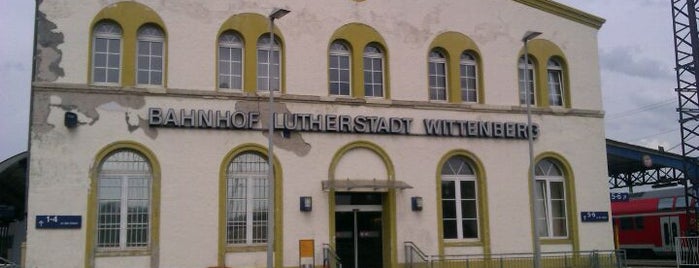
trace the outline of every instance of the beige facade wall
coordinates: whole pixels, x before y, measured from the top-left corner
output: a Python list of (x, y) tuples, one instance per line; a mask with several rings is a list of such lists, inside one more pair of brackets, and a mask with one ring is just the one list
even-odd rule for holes
[[(233, 15), (243, 13), (267, 14), (275, 5), (287, 8), (293, 12), (277, 22), (285, 42), (286, 94), (278, 99), (289, 112), (301, 113), (413, 118), (412, 133), (424, 134), (423, 119), (444, 119), (526, 123), (526, 115), (518, 103), (516, 61), (522, 48), (521, 35), (531, 28), (545, 33), (540, 37), (558, 45), (565, 55), (569, 68), (572, 108), (536, 108), (533, 120), (542, 130), (534, 144), (535, 156), (553, 152), (569, 163), (574, 177), (576, 225), (580, 250), (605, 250), (613, 248), (611, 223), (580, 223), (579, 211), (609, 211), (602, 106), (597, 51), (597, 29), (509, 0), (427, 1), (269, 1), (140, 1), (155, 11), (164, 21), (167, 34), (167, 90), (111, 89), (88, 86), (88, 64), (90, 29), (95, 14), (114, 1), (46, 1), (38, 7), (57, 27), (56, 31), (64, 34), (65, 42), (57, 47), (63, 52), (60, 64), (66, 74), (51, 83), (35, 83), (31, 138), (31, 162), (28, 225), (34, 226), (35, 215), (82, 215), (86, 221), (91, 172), (98, 164), (96, 156), (107, 145), (124, 140), (140, 143), (155, 154), (161, 171), (158, 261), (145, 256), (95, 257), (95, 267), (153, 267), (205, 267), (217, 265), (220, 169), (228, 152), (243, 144), (267, 145), (267, 135), (261, 130), (224, 130), (150, 127), (147, 123), (149, 108), (199, 109), (229, 111), (260, 110), (263, 124), (267, 117), (267, 98), (215, 92), (216, 36), (223, 22)], [(452, 150), (467, 150), (483, 164), (487, 193), (490, 253), (531, 252), (532, 236), (529, 208), (527, 141), (507, 139), (295, 132), (291, 139), (275, 138), (275, 154), (281, 164), (283, 189), (283, 266), (298, 266), (298, 240), (315, 239), (316, 264), (322, 264), (322, 243), (330, 243), (329, 193), (321, 190), (321, 181), (327, 180), (332, 159), (341, 147), (357, 141), (369, 141), (385, 151), (393, 165), (395, 178), (414, 187), (396, 191), (394, 212), (396, 219), (396, 258), (403, 263), (403, 241), (412, 241), (428, 254), (440, 253), (437, 183), (438, 161)], [(373, 27), (386, 40), (390, 70), (391, 100), (337, 100), (327, 94), (327, 51), (332, 34), (339, 28), (354, 21)], [(467, 105), (428, 102), (427, 55), (431, 41), (440, 33), (457, 31), (471, 38), (478, 46), (483, 61), (485, 104)], [(27, 267), (81, 267), (85, 264), (88, 230), (40, 230), (29, 228), (27, 244)], [(363, 151), (346, 155), (337, 165), (336, 178), (351, 177), (385, 179), (387, 169), (376, 155)], [(226, 253), (226, 265), (233, 267), (264, 267), (264, 252)], [(486, 250), (480, 246), (444, 247), (445, 254), (480, 254)], [(79, 127), (68, 130), (62, 122), (66, 111), (79, 114)], [(299, 212), (299, 196), (313, 197), (313, 212)], [(424, 198), (424, 210), (411, 212), (410, 198), (416, 196)], [(543, 246), (544, 250), (573, 250), (572, 243)]]

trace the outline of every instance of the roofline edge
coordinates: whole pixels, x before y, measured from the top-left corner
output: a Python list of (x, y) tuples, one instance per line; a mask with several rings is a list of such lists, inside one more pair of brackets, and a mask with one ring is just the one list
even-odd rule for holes
[(550, 0), (513, 0), (516, 2), (562, 17), (599, 30), (606, 21), (605, 19), (566, 5)]

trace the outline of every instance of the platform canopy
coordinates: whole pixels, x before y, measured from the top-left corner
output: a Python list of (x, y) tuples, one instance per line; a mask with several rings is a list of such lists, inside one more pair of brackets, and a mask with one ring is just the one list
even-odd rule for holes
[(0, 162), (0, 221), (4, 221), (21, 220), (24, 216), (27, 168), (28, 152), (23, 152)]
[(682, 184), (688, 180), (699, 187), (699, 161), (696, 159), (685, 159), (680, 155), (621, 142), (607, 139), (606, 144), (608, 172), (610, 188), (621, 188), (647, 185), (666, 186), (670, 186), (674, 184)]

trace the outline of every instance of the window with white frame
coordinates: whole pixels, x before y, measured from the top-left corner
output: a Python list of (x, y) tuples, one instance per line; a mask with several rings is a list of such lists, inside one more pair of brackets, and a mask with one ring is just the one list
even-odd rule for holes
[(364, 84), (365, 94), (366, 97), (383, 97), (384, 77), (384, 54), (377, 44), (370, 44), (365, 47), (363, 55)]
[(269, 184), (267, 175), (268, 164), (265, 158), (257, 153), (249, 152), (237, 156), (232, 160), (227, 169), (226, 222), (226, 240), (228, 245), (244, 245), (261, 244), (267, 242), (268, 211), (268, 190)]
[(164, 46), (165, 37), (163, 31), (155, 25), (151, 24), (148, 24), (141, 27), (138, 31), (137, 62), (137, 83), (140, 85), (156, 85), (158, 86), (163, 84)]
[(446, 63), (447, 63), (445, 55), (440, 51), (435, 49), (430, 52), (428, 67), (429, 71), (429, 96), (430, 100), (447, 100), (447, 86)]
[(279, 91), (281, 87), (280, 76), (281, 71), (280, 66), (281, 53), (280, 49), (279, 40), (275, 37), (270, 53), (270, 39), (269, 35), (265, 34), (258, 39), (257, 46), (257, 91), (264, 91), (268, 90), (268, 82), (272, 91)]
[(218, 49), (219, 47), (218, 56), (219, 88), (224, 89), (233, 89), (242, 90), (243, 76), (242, 77), (243, 48), (243, 42), (239, 35), (232, 31), (225, 31), (219, 38)]
[(331, 44), (329, 54), (329, 95), (337, 95), (350, 96), (350, 51), (345, 43), (340, 41), (336, 41)]
[(526, 85), (528, 91), (530, 103), (531, 105), (535, 105), (535, 88), (534, 65), (532, 62), (531, 58), (529, 58), (526, 66), (524, 62), (524, 57), (519, 58), (518, 67), (519, 89), (519, 98), (522, 105), (526, 104), (525, 85), (525, 77), (529, 85)]
[(538, 209), (537, 219), (539, 228), (538, 233), (540, 237), (559, 238), (564, 238), (568, 236), (566, 200), (565, 181), (564, 176), (562, 171), (558, 164), (549, 159), (544, 159), (537, 163), (535, 171), (537, 191), (536, 202)]
[(93, 36), (92, 75), (92, 83), (118, 84), (120, 81), (121, 59), (121, 49), (122, 29), (116, 23), (109, 21), (101, 21), (94, 28)]
[(135, 151), (127, 150), (120, 150), (108, 156), (102, 163), (99, 170), (98, 185), (97, 247), (104, 249), (132, 249), (145, 248), (149, 245), (150, 239), (151, 207), (151, 197), (152, 177), (150, 164), (144, 157)]
[(476, 175), (467, 158), (456, 156), (449, 159), (443, 166), (441, 170), (441, 191), (442, 213), (443, 235), (443, 239), (479, 239), (478, 220), (478, 195), (476, 181)]
[(478, 102), (477, 89), (478, 86), (477, 81), (477, 71), (476, 60), (472, 53), (467, 52), (463, 52), (461, 56), (460, 63), (460, 72), (461, 94), (461, 100), (464, 102)]
[(563, 92), (562, 88), (563, 86), (562, 73), (563, 69), (561, 63), (556, 59), (550, 59), (547, 66), (548, 81), (549, 104), (552, 106), (563, 106)]

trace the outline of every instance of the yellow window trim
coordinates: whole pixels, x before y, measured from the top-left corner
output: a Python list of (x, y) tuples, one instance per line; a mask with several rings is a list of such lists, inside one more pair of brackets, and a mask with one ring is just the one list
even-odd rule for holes
[[(539, 107), (550, 107), (548, 87), (548, 71), (547, 67), (549, 59), (556, 59), (561, 63), (563, 84), (562, 83), (563, 104), (562, 108), (572, 108), (572, 99), (571, 97), (569, 67), (564, 53), (557, 45), (550, 41), (543, 39), (535, 39), (528, 42), (529, 59), (534, 63), (535, 89), (535, 95), (536, 101), (535, 105)], [(524, 54), (523, 46), (519, 53), (516, 61), (517, 75), (519, 75), (519, 60)], [(519, 84), (517, 84), (517, 99), (519, 104)]]
[[(107, 20), (112, 21), (119, 25), (122, 30), (121, 49), (121, 61), (120, 80), (119, 84), (123, 87), (140, 87), (136, 82), (137, 38), (137, 32), (141, 26), (148, 24), (154, 24), (161, 28), (165, 37), (163, 44), (163, 75), (162, 88), (167, 88), (168, 66), (168, 36), (167, 29), (163, 21), (155, 11), (147, 6), (133, 1), (125, 1), (112, 4), (101, 10), (93, 19), (90, 26), (87, 65), (87, 78), (88, 84), (95, 84), (92, 80), (92, 62), (94, 34), (94, 28), (99, 22)], [(144, 87), (152, 87), (145, 84)]]
[[(383, 52), (383, 72), (384, 82), (383, 87), (384, 99), (391, 99), (390, 80), (390, 75), (389, 54), (388, 47), (383, 37), (373, 28), (365, 24), (357, 23), (348, 23), (337, 29), (333, 34), (328, 43), (328, 51), (333, 42), (339, 40), (344, 41), (349, 47), (351, 54), (350, 66), (351, 84), (351, 96), (355, 98), (365, 98), (364, 87), (363, 58), (364, 48), (370, 44), (377, 44)], [(328, 82), (329, 80), (329, 71), (328, 73)]]
[[(226, 154), (220, 167), (219, 189), (218, 246), (218, 267), (225, 267), (226, 252), (254, 252), (266, 250), (266, 245), (252, 245), (230, 246), (226, 244), (226, 212), (227, 168), (231, 161), (237, 156), (243, 153), (252, 152), (257, 153), (265, 157), (269, 157), (267, 147), (252, 143), (246, 143), (236, 147)], [(282, 168), (279, 160), (275, 155), (273, 158), (275, 182), (274, 184), (275, 200), (274, 215), (275, 233), (274, 241), (275, 261), (275, 267), (283, 267), (283, 195)]]
[[(437, 162), (435, 181), (436, 192), (437, 218), (438, 245), (439, 255), (444, 255), (444, 251), (445, 247), (482, 247), (485, 255), (490, 254), (491, 250), (490, 245), (489, 212), (488, 207), (487, 182), (487, 178), (484, 166), (478, 157), (474, 154), (466, 150), (460, 149), (456, 149), (448, 152)], [(443, 218), (441, 195), (442, 192), (441, 187), (442, 177), (441, 170), (444, 164), (451, 158), (458, 156), (463, 157), (471, 161), (472, 167), (475, 170), (478, 195), (477, 201), (479, 214), (478, 219), (479, 237), (478, 241), (452, 241), (443, 238), (444, 231), (442, 222)]]
[[(383, 225), (383, 232), (386, 236), (383, 237), (383, 267), (398, 268), (397, 256), (396, 197), (396, 190), (391, 188), (385, 196), (383, 208), (383, 222), (389, 223)], [(329, 167), (328, 174), (328, 179), (331, 181), (335, 180), (335, 171), (339, 162), (346, 153), (354, 149), (366, 149), (376, 154), (382, 161), (387, 171), (387, 176), (388, 180), (395, 180), (395, 171), (393, 163), (385, 150), (378, 145), (369, 141), (363, 140), (359, 140), (347, 144), (342, 147), (334, 154)], [(329, 244), (336, 249), (335, 238), (335, 190), (331, 189), (328, 193), (328, 200), (329, 230)]]
[[(98, 151), (93, 161), (92, 167), (89, 174), (90, 180), (90, 186), (88, 194), (87, 207), (85, 257), (84, 267), (94, 267), (95, 258), (99, 256), (137, 256), (150, 255), (151, 260), (150, 267), (157, 267), (159, 256), (157, 251), (152, 249), (159, 249), (160, 207), (160, 202), (161, 194), (160, 190), (161, 180), (161, 167), (154, 153), (145, 146), (134, 141), (119, 141), (108, 145)], [(100, 251), (96, 248), (97, 198), (99, 169), (103, 160), (109, 155), (117, 150), (133, 150), (145, 157), (151, 166), (152, 181), (151, 182), (151, 219), (149, 247), (145, 249), (136, 249)]]
[[(240, 13), (232, 16), (223, 22), (214, 40), (214, 52), (216, 56), (213, 64), (215, 65), (214, 81), (216, 81), (215, 88), (219, 91), (226, 91), (229, 89), (219, 89), (219, 75), (218, 61), (219, 57), (218, 42), (222, 33), (231, 30), (238, 33), (243, 43), (243, 92), (253, 94), (257, 94), (257, 43), (259, 38), (269, 34), (269, 20), (265, 16), (254, 13)], [(285, 41), (279, 27), (275, 23), (274, 36), (280, 41), (281, 61), (281, 87), (280, 91), (282, 94), (286, 93), (286, 64)]]
[[(483, 62), (479, 48), (473, 40), (467, 36), (461, 33), (450, 31), (439, 34), (432, 42), (427, 53), (427, 57), (425, 62), (429, 62), (429, 56), (431, 51), (438, 49), (442, 51), (447, 58), (447, 101), (451, 103), (464, 103), (461, 99), (460, 66), (462, 52), (470, 52), (476, 60), (477, 84), (477, 104), (484, 104), (485, 102), (483, 71)], [(428, 83), (426, 87), (428, 100), (429, 98), (429, 79), (427, 79)], [(426, 73), (429, 75), (429, 65)]]
[[(572, 251), (577, 252), (580, 248), (578, 216), (576, 202), (576, 186), (572, 167), (568, 161), (561, 155), (555, 152), (544, 152), (535, 157), (535, 164), (544, 159), (551, 159), (558, 164), (562, 170), (565, 184), (566, 197), (568, 237), (566, 238), (554, 238), (541, 237), (539, 242), (543, 245), (560, 245), (564, 244), (572, 246)], [(534, 224), (530, 216), (531, 232), (531, 238), (535, 236)], [(530, 203), (530, 215), (534, 214), (533, 207)], [(531, 190), (531, 179), (528, 179), (528, 185)], [(530, 170), (526, 174), (532, 175)], [(534, 194), (530, 191), (529, 191), (530, 196)]]

